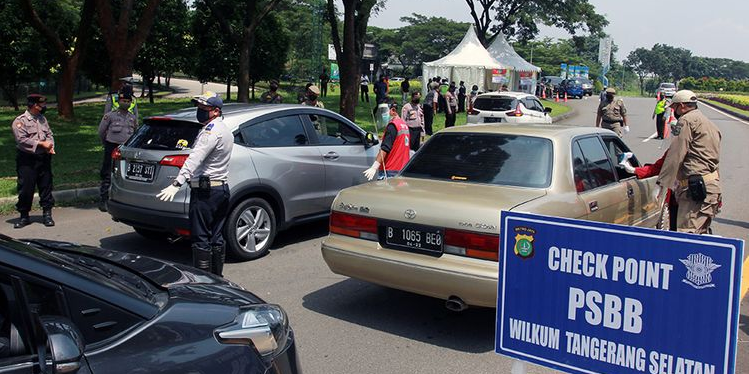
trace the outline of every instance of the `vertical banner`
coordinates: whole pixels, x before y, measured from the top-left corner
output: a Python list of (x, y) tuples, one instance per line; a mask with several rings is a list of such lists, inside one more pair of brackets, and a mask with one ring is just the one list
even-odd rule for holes
[(331, 63), (330, 66), (330, 79), (335, 80), (340, 80), (340, 72), (339, 67), (337, 63)]
[(503, 211), (500, 216), (501, 223), (495, 349), (498, 353), (570, 373), (648, 374), (733, 374), (735, 369), (743, 240), (697, 235)]

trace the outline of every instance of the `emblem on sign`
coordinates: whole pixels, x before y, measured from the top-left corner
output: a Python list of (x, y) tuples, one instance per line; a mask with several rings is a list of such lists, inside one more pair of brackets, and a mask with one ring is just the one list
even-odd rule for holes
[(699, 253), (697, 254), (691, 254), (685, 259), (679, 259), (679, 261), (683, 263), (687, 269), (686, 278), (682, 281), (697, 289), (711, 288), (716, 286), (712, 282), (712, 278), (711, 273), (721, 265), (714, 263), (711, 257)]
[(416, 217), (416, 213), (414, 210), (410, 209), (409, 209), (404, 212), (404, 217), (408, 219), (413, 219)]
[(516, 227), (514, 230), (516, 234), (515, 238), (514, 253), (523, 259), (531, 258), (534, 254), (534, 247), (533, 243), (534, 239), (533, 235), (537, 232), (533, 229), (525, 227)]

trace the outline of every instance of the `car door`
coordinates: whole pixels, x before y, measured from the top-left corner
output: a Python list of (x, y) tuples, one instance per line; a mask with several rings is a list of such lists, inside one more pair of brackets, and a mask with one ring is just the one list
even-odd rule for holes
[(528, 123), (547, 123), (546, 119), (547, 115), (544, 111), (543, 105), (539, 102), (533, 96), (529, 96), (521, 100), (521, 101), (527, 110), (527, 114), (533, 119)]
[(608, 156), (600, 139), (596, 135), (574, 138), (572, 146), (572, 156), (576, 187), (580, 196), (588, 207), (588, 219), (594, 221), (623, 224), (628, 224), (632, 219), (623, 208), (628, 202), (628, 194), (626, 185), (618, 182), (613, 165)]
[[(622, 167), (618, 165), (619, 156), (625, 152), (632, 152), (621, 139), (613, 135), (603, 135), (602, 139), (610, 160), (616, 165), (616, 172), (620, 183), (625, 184), (628, 196), (627, 205), (623, 207), (631, 218), (629, 225), (636, 225), (654, 227), (660, 213), (657, 205), (653, 199), (651, 191), (654, 189), (657, 177), (652, 177), (644, 179), (639, 179), (634, 175), (627, 173)], [(629, 159), (633, 167), (641, 166), (635, 156)]]
[(379, 147), (366, 148), (364, 135), (349, 124), (332, 117), (321, 114), (308, 114), (303, 116), (310, 131), (316, 138), (316, 146), (322, 156), (325, 167), (325, 193), (328, 206), (331, 204), (338, 192), (342, 189), (366, 182), (363, 171), (370, 167), (373, 162)]
[(325, 205), (327, 198), (325, 190), (325, 166), (318, 148), (310, 143), (309, 136), (305, 130), (301, 118), (297, 115), (270, 118), (262, 118), (258, 121), (252, 121), (240, 126), (241, 144), (251, 157), (246, 162), (252, 162), (257, 172), (259, 183), (270, 187), (278, 193), (283, 201), (288, 219), (291, 218), (318, 213), (330, 207)]

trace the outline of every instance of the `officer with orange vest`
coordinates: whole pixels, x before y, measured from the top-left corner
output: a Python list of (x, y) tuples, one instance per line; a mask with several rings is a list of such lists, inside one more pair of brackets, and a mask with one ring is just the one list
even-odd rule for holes
[(408, 125), (398, 116), (398, 106), (396, 102), (389, 103), (389, 120), (385, 130), (379, 153), (377, 155), (374, 162), (371, 167), (363, 172), (367, 179), (371, 181), (378, 174), (378, 180), (387, 177), (394, 177), (406, 164), (410, 158), (410, 131)]

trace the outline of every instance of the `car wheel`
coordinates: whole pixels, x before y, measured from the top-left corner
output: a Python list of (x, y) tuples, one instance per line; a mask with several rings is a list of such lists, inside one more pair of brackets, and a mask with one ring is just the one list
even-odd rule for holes
[(234, 208), (229, 215), (225, 224), (225, 240), (227, 244), (228, 253), (237, 259), (245, 261), (262, 257), (268, 253), (276, 234), (276, 224), (274, 211), (268, 202), (261, 198), (250, 198), (243, 201)]
[(667, 202), (663, 202), (657, 223), (655, 228), (661, 230), (670, 230), (670, 210)]
[(168, 239), (168, 233), (161, 231), (152, 230), (138, 227), (134, 227), (134, 231), (146, 239), (162, 241)]

